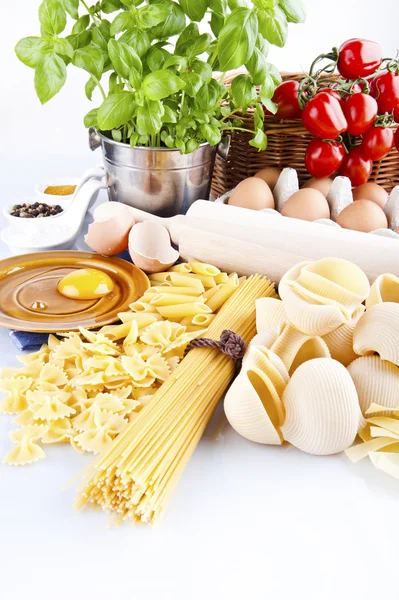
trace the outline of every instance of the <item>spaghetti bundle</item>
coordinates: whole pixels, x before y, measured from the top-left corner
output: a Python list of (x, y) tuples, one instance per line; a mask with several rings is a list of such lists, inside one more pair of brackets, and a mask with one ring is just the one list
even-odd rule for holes
[[(76, 501), (76, 508), (81, 509), (87, 504), (98, 505), (108, 512), (113, 512), (116, 524), (128, 519), (134, 522), (152, 523), (162, 512), (197, 445), (217, 405), (234, 375), (234, 363), (229, 357), (212, 348), (192, 349), (174, 372), (156, 393), (151, 403), (144, 408), (127, 428), (91, 466)], [(274, 295), (274, 288), (270, 281), (256, 274), (245, 281), (229, 299), (210, 325), (206, 336), (217, 340), (224, 329), (231, 329), (248, 342), (256, 334), (255, 311), (255, 302), (258, 298)]]

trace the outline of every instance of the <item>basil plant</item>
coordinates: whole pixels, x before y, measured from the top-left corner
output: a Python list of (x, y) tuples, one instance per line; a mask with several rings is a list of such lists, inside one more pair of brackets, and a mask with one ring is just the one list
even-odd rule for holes
[[(285, 44), (289, 22), (304, 22), (305, 14), (301, 0), (177, 0), (100, 0), (91, 6), (87, 0), (44, 0), (39, 7), (40, 35), (20, 40), (15, 49), (18, 58), (26, 65), (34, 69), (35, 89), (41, 103), (45, 103), (58, 93), (66, 81), (67, 67), (71, 64), (86, 71), (88, 76), (84, 92), (90, 101), (96, 89), (102, 100), (100, 106), (91, 110), (84, 118), (85, 127), (94, 126), (115, 140), (135, 146), (178, 148), (183, 153), (192, 153), (203, 141), (215, 146), (219, 142), (223, 131), (242, 130), (254, 134), (249, 144), (261, 150), (265, 150), (267, 142), (263, 125), (263, 103), (271, 113), (277, 111), (272, 99), (275, 88), (281, 81), (280, 73), (267, 59), (270, 43), (280, 47)], [(246, 130), (237, 115), (249, 109), (254, 108), (254, 131)], [(223, 83), (226, 71), (242, 68), (247, 73), (237, 75), (228, 88)], [(72, 20), (70, 34), (64, 32)], [(212, 33), (201, 32), (199, 24)]]

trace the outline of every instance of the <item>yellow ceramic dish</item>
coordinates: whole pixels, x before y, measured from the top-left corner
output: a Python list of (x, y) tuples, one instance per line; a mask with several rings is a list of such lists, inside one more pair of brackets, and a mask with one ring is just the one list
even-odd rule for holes
[[(118, 320), (118, 313), (127, 310), (130, 304), (140, 298), (150, 286), (148, 278), (138, 267), (122, 259), (105, 257), (94, 253), (74, 251), (56, 251), (27, 254), (13, 257), (0, 261), (0, 326), (21, 331), (50, 332), (76, 331), (80, 326), (87, 328), (94, 328), (113, 323)], [(77, 300), (65, 297), (58, 292), (57, 285), (60, 280), (72, 271), (86, 268), (102, 270), (114, 281), (114, 289), (104, 297), (93, 300)]]

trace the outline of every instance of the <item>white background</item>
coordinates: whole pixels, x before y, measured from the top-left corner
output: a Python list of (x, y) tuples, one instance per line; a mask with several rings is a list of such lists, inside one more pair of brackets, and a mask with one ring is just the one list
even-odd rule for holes
[[(399, 523), (398, 518), (399, 484), (374, 470), (368, 463), (352, 466), (344, 456), (321, 458), (308, 456), (290, 448), (267, 448), (246, 442), (229, 429), (217, 442), (206, 436), (195, 454), (175, 494), (165, 520), (158, 529), (124, 527), (118, 530), (107, 530), (105, 516), (88, 511), (78, 515), (70, 508), (76, 488), (61, 489), (90, 460), (63, 446), (48, 449), (46, 459), (30, 468), (9, 468), (0, 465), (0, 597), (4, 600), (70, 600), (103, 600), (111, 598), (179, 600), (349, 600), (397, 597)], [(18, 38), (38, 33), (36, 0), (17, 0), (4, 3), (0, 41), (1, 72), (0, 117), (1, 121), (0, 166), (3, 204), (30, 192), (35, 182), (53, 175), (78, 174), (101, 160), (99, 154), (89, 152), (82, 117), (91, 106), (82, 93), (86, 75), (70, 68), (67, 84), (62, 93), (42, 108), (33, 91), (33, 71), (19, 63), (12, 52)], [(349, 37), (362, 36), (381, 41), (387, 55), (392, 55), (399, 40), (397, 34), (398, 0), (333, 0), (308, 0), (308, 24), (290, 27), (290, 39), (285, 49), (272, 51), (271, 60), (282, 69), (304, 70), (314, 56)], [(15, 365), (15, 351), (4, 330), (0, 332), (1, 366)], [(8, 450), (10, 419), (0, 418), (0, 457)]]

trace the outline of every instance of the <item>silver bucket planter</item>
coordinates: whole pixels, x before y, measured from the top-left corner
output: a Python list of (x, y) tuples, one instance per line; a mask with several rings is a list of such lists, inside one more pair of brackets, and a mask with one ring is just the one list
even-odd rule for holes
[(178, 214), (185, 214), (194, 201), (201, 199), (209, 199), (216, 152), (226, 159), (229, 138), (214, 146), (204, 143), (193, 153), (182, 155), (179, 150), (163, 148), (131, 147), (126, 144), (116, 142), (90, 127), (89, 134), (89, 145), (93, 150), (101, 146), (106, 174), (109, 200), (120, 202), (159, 216), (168, 217)]

